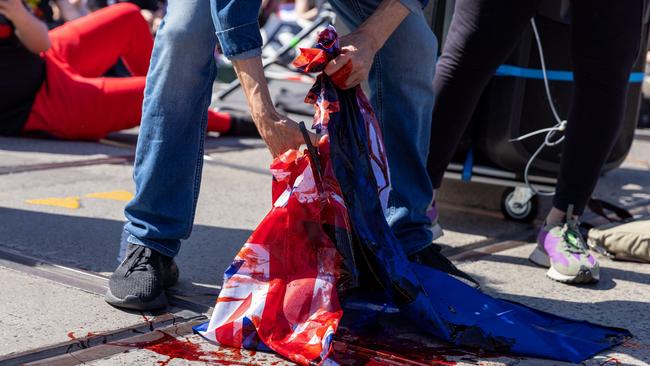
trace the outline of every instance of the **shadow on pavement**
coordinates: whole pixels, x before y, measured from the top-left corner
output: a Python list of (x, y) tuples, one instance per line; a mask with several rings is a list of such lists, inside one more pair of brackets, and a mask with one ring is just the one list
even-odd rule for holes
[[(611, 268), (609, 266), (601, 269), (601, 279), (596, 285), (584, 285), (579, 288), (594, 290), (608, 290), (616, 287), (616, 280), (623, 280), (645, 285), (650, 284), (650, 274), (642, 273), (615, 268)], [(530, 262), (527, 258), (523, 258), (498, 254), (491, 254), (491, 255), (480, 258), (481, 261), (488, 261), (533, 267), (543, 269)], [(647, 264), (638, 264), (641, 265), (649, 265)]]
[[(0, 217), (2, 221), (0, 228), (0, 245), (60, 265), (96, 272), (112, 272), (118, 264), (116, 259), (119, 248), (119, 243), (123, 222), (115, 220), (64, 215), (29, 211), (6, 208), (0, 208)], [(184, 242), (177, 260), (181, 271), (181, 282), (176, 291), (191, 295), (202, 294), (213, 296), (218, 292), (214, 289), (222, 284), (223, 273), (251, 233), (247, 230), (196, 225), (190, 238)]]
[[(14, 137), (0, 137), (0, 151), (5, 151), (31, 153), (41, 153), (57, 155), (72, 155), (85, 156), (102, 154), (103, 155), (119, 155), (132, 154), (137, 144), (137, 134), (131, 131), (114, 133), (101, 142), (95, 141), (67, 141), (48, 138)], [(251, 148), (266, 147), (260, 139), (248, 138), (226, 137), (219, 137), (212, 135), (206, 136), (205, 147), (206, 150), (220, 149), (233, 150), (242, 150)]]
[[(251, 138), (244, 138), (225, 136), (222, 137), (215, 133), (210, 133), (206, 135), (204, 148), (207, 150), (219, 149), (238, 150), (261, 147), (265, 147), (265, 146), (261, 139)], [(108, 142), (114, 142), (130, 146), (134, 149), (137, 143), (137, 131), (130, 130), (128, 131), (112, 133), (107, 138)]]
[(102, 154), (103, 155), (120, 155), (131, 154), (128, 149), (121, 148), (102, 144), (90, 141), (65, 141), (52, 139), (19, 137), (13, 138), (0, 137), (0, 151), (7, 151), (25, 153), (41, 153), (57, 155), (72, 155), (85, 156)]
[(635, 206), (646, 203), (650, 203), (650, 170), (641, 170), (626, 168), (619, 168), (606, 174), (600, 179), (594, 195), (598, 197), (626, 207)]

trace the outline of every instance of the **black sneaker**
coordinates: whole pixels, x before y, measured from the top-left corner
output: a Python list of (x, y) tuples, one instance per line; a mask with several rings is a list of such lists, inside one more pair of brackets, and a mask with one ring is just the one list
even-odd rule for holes
[(177, 284), (179, 277), (179, 270), (177, 265), (173, 257), (163, 256), (162, 260), (163, 266), (163, 285), (165, 289), (175, 286)]
[(125, 258), (109, 279), (109, 286), (104, 300), (115, 307), (144, 311), (165, 308), (168, 304), (164, 289), (176, 283), (178, 276), (178, 270), (172, 258), (163, 255), (152, 249), (140, 245), (128, 244)]
[(440, 252), (441, 248), (437, 244), (433, 244), (408, 257), (410, 261), (433, 268), (446, 273), (464, 283), (479, 290), (481, 285), (472, 277), (459, 269), (447, 258)]

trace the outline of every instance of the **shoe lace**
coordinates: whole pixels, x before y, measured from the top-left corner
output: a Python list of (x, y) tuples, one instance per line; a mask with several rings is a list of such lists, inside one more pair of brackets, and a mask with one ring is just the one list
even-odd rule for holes
[(584, 239), (581, 234), (579, 228), (579, 220), (573, 217), (573, 205), (569, 205), (566, 215), (567, 219), (562, 229), (563, 242), (566, 243), (567, 250), (572, 253), (580, 254), (584, 253), (587, 249)]
[(138, 271), (147, 271), (147, 264), (151, 256), (145, 248), (138, 249), (133, 251), (127, 256), (127, 260), (131, 260), (135, 256), (137, 255), (133, 263), (125, 273), (125, 277), (128, 277), (132, 273)]

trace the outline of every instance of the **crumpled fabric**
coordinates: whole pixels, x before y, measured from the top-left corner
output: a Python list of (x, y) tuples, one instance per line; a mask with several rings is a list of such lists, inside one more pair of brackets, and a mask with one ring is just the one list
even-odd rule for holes
[(331, 344), (344, 311), (339, 298), (350, 294), (356, 304), (366, 305), (366, 312), (396, 309), (405, 320), (417, 325), (422, 332), (460, 347), (480, 348), (484, 351), (578, 362), (621, 343), (631, 336), (628, 331), (560, 317), (519, 304), (491, 297), (438, 270), (410, 262), (384, 218), (390, 191), (389, 171), (379, 124), (366, 97), (360, 87), (344, 90), (337, 89), (322, 70), (339, 52), (338, 38), (334, 28), (330, 27), (319, 34), (317, 48), (303, 49), (293, 65), (305, 72), (320, 72), (305, 101), (315, 106), (313, 128), (326, 130), (327, 134), (317, 146), (301, 152), (290, 150), (272, 162), (273, 184), (273, 208), (248, 240), (226, 272), (223, 286), (210, 321), (194, 329), (208, 340), (227, 346), (274, 352), (302, 365), (336, 364), (331, 355)]

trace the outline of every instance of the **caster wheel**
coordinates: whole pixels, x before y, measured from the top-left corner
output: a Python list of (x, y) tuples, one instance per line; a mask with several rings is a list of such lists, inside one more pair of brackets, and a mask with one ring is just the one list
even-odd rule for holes
[(528, 201), (522, 204), (515, 199), (515, 189), (509, 188), (504, 191), (501, 200), (501, 209), (502, 213), (506, 219), (516, 221), (528, 223), (532, 222), (536, 218), (538, 211), (538, 198), (535, 196), (531, 197)]

